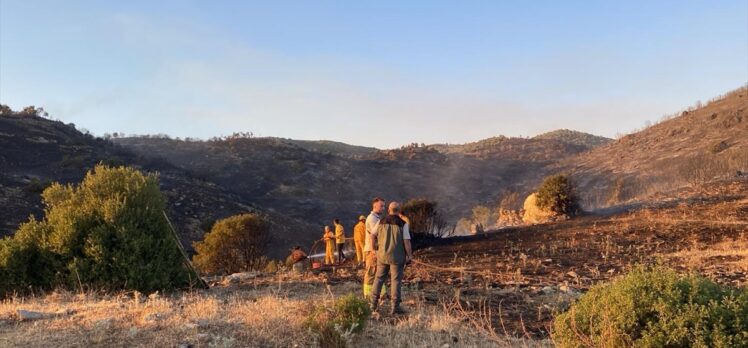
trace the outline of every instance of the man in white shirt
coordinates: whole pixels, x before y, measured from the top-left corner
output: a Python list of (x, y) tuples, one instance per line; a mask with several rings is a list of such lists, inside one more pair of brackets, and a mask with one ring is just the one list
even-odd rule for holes
[(365, 298), (370, 298), (377, 266), (376, 257), (372, 243), (372, 233), (377, 230), (377, 227), (384, 213), (385, 202), (381, 197), (377, 197), (372, 200), (372, 210), (366, 219), (365, 225), (366, 229), (366, 233), (364, 246), (365, 260), (365, 268), (363, 290)]

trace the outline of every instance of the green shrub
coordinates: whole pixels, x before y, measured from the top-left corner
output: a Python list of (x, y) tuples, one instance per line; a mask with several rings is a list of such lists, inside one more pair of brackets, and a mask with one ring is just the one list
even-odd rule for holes
[(648, 268), (638, 267), (627, 275), (612, 282), (594, 287), (567, 311), (554, 319), (552, 338), (559, 347), (605, 346), (612, 347), (630, 346), (649, 347), (748, 347), (748, 294), (745, 290), (727, 287), (695, 275), (682, 276), (672, 270), (661, 267)]
[[(20, 290), (27, 286), (44, 287), (59, 285), (78, 289), (82, 284), (107, 289), (132, 289), (146, 292), (188, 285), (190, 277), (174, 236), (164, 215), (165, 201), (159, 190), (157, 176), (146, 175), (132, 168), (122, 167), (115, 168), (99, 165), (89, 172), (80, 185), (61, 185), (56, 183), (45, 189), (42, 195), (45, 206), (45, 218), (40, 221), (32, 220), (21, 225), (14, 238), (3, 242), (0, 258), (0, 272), (12, 275), (13, 281), (3, 281), (4, 292)], [(24, 268), (19, 263), (28, 264)]]
[(562, 174), (558, 174), (546, 178), (537, 191), (537, 203), (540, 208), (545, 210), (549, 210), (555, 213), (563, 215), (572, 216), (578, 212), (578, 200), (576, 195), (574, 186), (571, 180), (568, 176)]
[(334, 303), (332, 307), (320, 306), (316, 308), (307, 318), (304, 325), (316, 335), (319, 345), (323, 347), (345, 347), (347, 338), (351, 335), (362, 331), (371, 312), (367, 301), (351, 293), (337, 299)]
[(225, 274), (253, 270), (262, 270), (268, 260), (264, 257), (269, 240), (269, 222), (263, 217), (256, 214), (247, 213), (233, 216), (217, 221), (213, 226), (210, 232), (205, 234), (204, 240), (193, 244), (196, 253), (193, 257), (193, 263), (202, 272), (212, 274)]
[(0, 294), (6, 294), (14, 292), (24, 292), (35, 289), (47, 289), (53, 286), (55, 282), (56, 270), (60, 268), (59, 260), (55, 255), (41, 246), (41, 240), (45, 235), (44, 226), (32, 219), (29, 223), (24, 224), (16, 233), (15, 237), (7, 237), (0, 240), (0, 289)]

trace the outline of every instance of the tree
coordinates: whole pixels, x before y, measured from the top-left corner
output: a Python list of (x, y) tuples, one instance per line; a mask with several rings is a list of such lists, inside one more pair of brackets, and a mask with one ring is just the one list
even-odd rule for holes
[(571, 180), (567, 175), (557, 174), (546, 178), (540, 187), (537, 192), (537, 204), (539, 208), (551, 211), (556, 214), (563, 215), (572, 216), (578, 213), (579, 208), (574, 186)]
[(445, 225), (443, 218), (437, 208), (437, 203), (423, 198), (410, 200), (401, 206), (401, 210), (410, 220), (410, 230), (412, 235), (431, 236), (442, 237)]
[[(117, 289), (132, 289), (147, 292), (189, 285), (190, 272), (180, 251), (176, 237), (170, 229), (164, 213), (166, 202), (159, 189), (157, 176), (144, 174), (132, 168), (97, 165), (79, 185), (63, 185), (56, 183), (44, 190), (42, 196), (45, 207), (45, 218), (39, 222), (33, 219), (21, 225), (12, 241), (5, 241), (0, 258), (0, 272), (16, 272), (18, 279), (17, 284), (44, 287), (59, 285), (76, 288), (82, 285), (90, 285), (96, 288)], [(11, 263), (20, 258), (26, 257), (47, 266), (41, 268), (36, 266), (23, 273), (12, 269)], [(53, 275), (38, 276), (40, 269)]]
[(203, 241), (194, 243), (194, 247), (197, 254), (193, 256), (193, 261), (196, 267), (205, 273), (218, 274), (227, 274), (258, 269), (263, 266), (265, 253), (269, 240), (269, 224), (266, 218), (256, 214), (248, 213), (233, 216), (217, 221), (206, 235)]

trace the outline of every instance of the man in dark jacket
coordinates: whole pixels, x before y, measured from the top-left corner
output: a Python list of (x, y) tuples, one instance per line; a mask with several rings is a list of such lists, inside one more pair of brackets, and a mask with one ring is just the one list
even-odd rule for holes
[(388, 274), (391, 280), (391, 314), (399, 314), (404, 313), (400, 307), (401, 299), (401, 286), (405, 263), (412, 259), (411, 239), (408, 225), (399, 215), (401, 206), (396, 202), (391, 202), (388, 209), (389, 215), (380, 221), (377, 228), (372, 234), (372, 244), (375, 250), (377, 258), (377, 267), (373, 290), (370, 299), (372, 313), (377, 310), (381, 289)]

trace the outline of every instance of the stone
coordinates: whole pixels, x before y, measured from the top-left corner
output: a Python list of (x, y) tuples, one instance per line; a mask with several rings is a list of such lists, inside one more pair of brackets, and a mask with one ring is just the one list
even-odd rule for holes
[(44, 319), (50, 316), (48, 313), (39, 312), (20, 309), (17, 312), (18, 319), (21, 321), (30, 321)]
[(532, 193), (532, 194), (528, 196), (524, 202), (523, 207), (524, 213), (522, 217), (523, 221), (528, 224), (532, 224), (545, 223), (550, 221), (558, 215), (549, 210), (541, 208), (537, 205), (537, 197), (536, 193)]
[(227, 284), (232, 284), (241, 282), (246, 280), (255, 278), (259, 275), (258, 272), (241, 272), (239, 273), (235, 273), (225, 277), (223, 282)]

